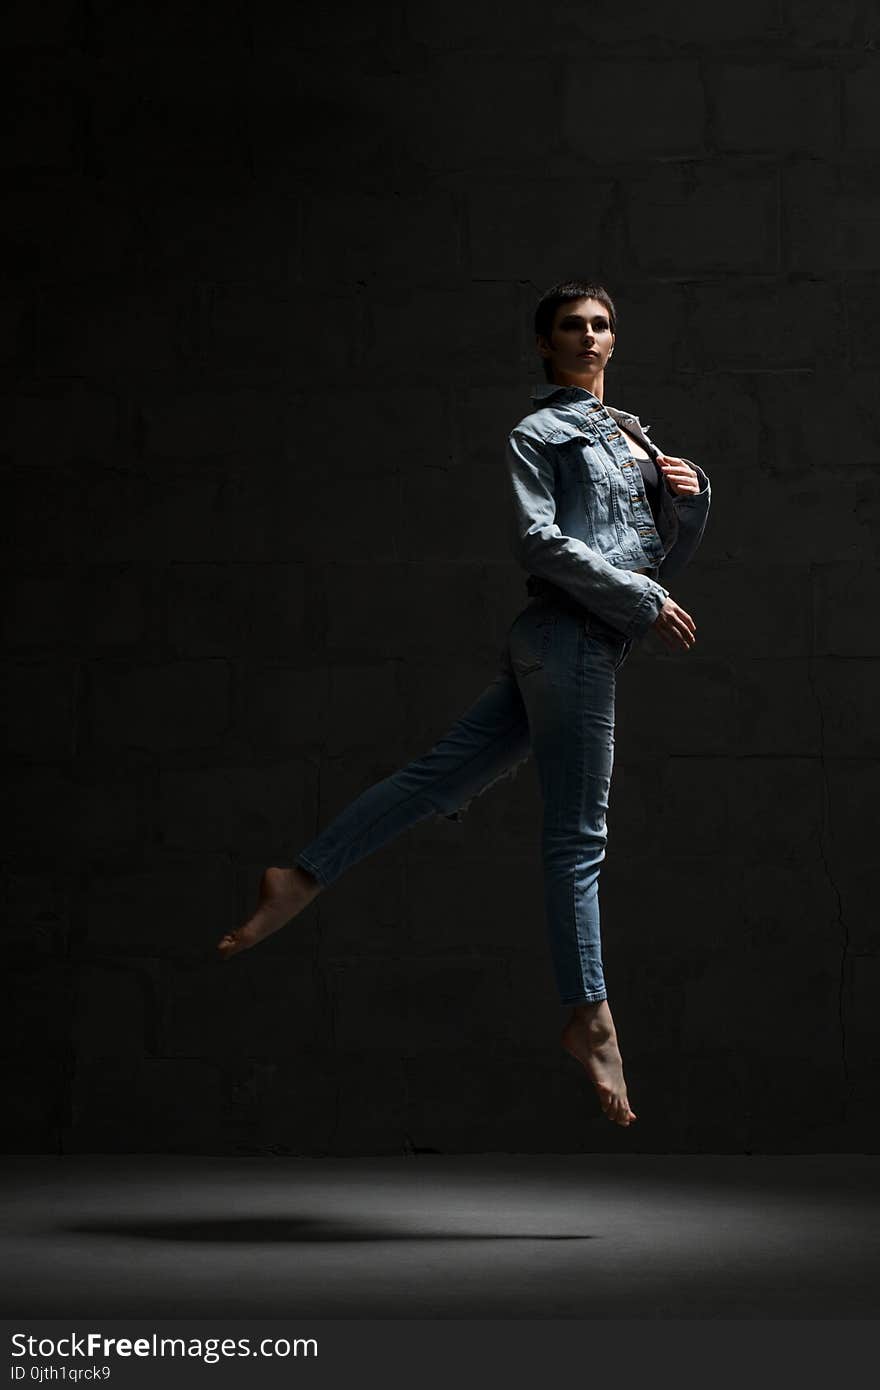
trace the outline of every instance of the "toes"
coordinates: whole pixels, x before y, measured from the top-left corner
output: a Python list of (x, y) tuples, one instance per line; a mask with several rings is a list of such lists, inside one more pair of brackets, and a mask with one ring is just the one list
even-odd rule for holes
[(233, 954), (240, 949), (243, 943), (237, 931), (226, 934), (218, 944), (218, 950), (225, 956)]

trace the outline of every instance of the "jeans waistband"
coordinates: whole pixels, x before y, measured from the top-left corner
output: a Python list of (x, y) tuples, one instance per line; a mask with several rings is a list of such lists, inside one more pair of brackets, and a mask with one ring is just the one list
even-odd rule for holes
[(526, 586), (530, 596), (550, 599), (555, 604), (583, 620), (590, 635), (605, 637), (609, 640), (619, 643), (625, 640), (625, 634), (602, 619), (564, 590), (550, 581), (537, 576), (529, 575)]

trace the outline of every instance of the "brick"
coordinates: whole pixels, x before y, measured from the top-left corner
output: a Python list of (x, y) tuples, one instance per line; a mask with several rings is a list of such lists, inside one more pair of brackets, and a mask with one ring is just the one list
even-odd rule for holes
[(411, 947), (448, 964), (457, 957), (471, 955), (485, 956), (502, 973), (511, 958), (534, 954), (544, 947), (544, 912), (540, 877), (535, 875), (524, 898), (520, 875), (511, 872), (509, 864), (487, 856), (484, 842), (483, 872), (466, 886), (464, 874), (450, 870), (440, 870), (423, 856), (411, 858), (407, 872), (407, 906)]
[(84, 745), (106, 748), (126, 747), (155, 750), (213, 748), (221, 738), (229, 720), (230, 674), (228, 662), (220, 660), (182, 661), (153, 666), (104, 662), (92, 664), (88, 672), (88, 702), (81, 737)]
[[(421, 292), (385, 289), (370, 297), (371, 330), (368, 350), (374, 368), (395, 371), (404, 350), (409, 354), (407, 372), (416, 386), (435, 379), (438, 361), (444, 363), (444, 373), (455, 379), (464, 379), (478, 369), (481, 379), (490, 382), (508, 375), (518, 367), (519, 321), (514, 311), (514, 301), (510, 288), (504, 283), (481, 284), (467, 289), (426, 289)], [(413, 357), (414, 334), (416, 344), (425, 343), (424, 357)]]
[(147, 274), (152, 278), (202, 282), (240, 282), (250, 286), (267, 285), (277, 291), (294, 283), (300, 270), (303, 197), (292, 193), (274, 196), (254, 186), (194, 188), (185, 185), (164, 187), (161, 198), (143, 197), (137, 210), (143, 231), (142, 253)]
[(285, 461), (300, 480), (327, 477), (336, 486), (351, 479), (383, 479), (399, 476), (415, 459), (425, 467), (443, 467), (449, 462), (453, 426), (448, 402), (450, 391), (441, 383), (408, 386), (405, 393), (397, 389), (395, 373), (382, 369), (373, 376), (366, 370), (356, 382), (346, 383), (343, 389), (330, 378), (290, 397), (285, 415)]
[(332, 891), (318, 897), (322, 958), (336, 962), (368, 960), (380, 968), (386, 962), (395, 960), (408, 946), (410, 932), (406, 902), (406, 879), (393, 856), (378, 853), (361, 860), (352, 872), (344, 874), (332, 886)]
[(271, 389), (246, 386), (210, 390), (194, 385), (188, 390), (163, 390), (158, 386), (144, 393), (139, 411), (147, 458), (176, 462), (237, 454), (251, 455), (277, 447), (282, 439), (283, 402)]
[(130, 959), (123, 963), (83, 963), (77, 969), (75, 979), (75, 1004), (70, 1022), (70, 1041), (78, 1059), (131, 1057), (142, 1058), (155, 1052), (159, 1040), (158, 1031), (161, 1003), (158, 973), (151, 962)]
[[(622, 7), (611, 0), (598, 0), (583, 11), (577, 4), (550, 9), (540, 17), (540, 39), (554, 51), (562, 44), (568, 51), (578, 44), (586, 59), (595, 52), (595, 45), (624, 42), (628, 45), (642, 44), (652, 51), (658, 39), (665, 45), (717, 42), (737, 43), (751, 38), (770, 39), (779, 33), (776, 11), (763, 0), (745, 0), (742, 4), (696, 10), (686, 0), (637, 0)], [(452, 7), (444, 14), (415, 0), (407, 4), (407, 31), (412, 39), (435, 46), (466, 47), (476, 45), (507, 46), (536, 45), (535, 13), (526, 9), (505, 11), (504, 23), (499, 25), (497, 5), (491, 0), (474, 0), (466, 6)]]
[[(453, 561), (464, 564), (499, 563), (508, 558), (509, 540), (501, 507), (508, 499), (497, 467), (476, 470), (468, 464), (437, 469), (413, 461), (400, 479), (400, 514), (404, 523), (400, 528), (400, 543), (394, 558), (412, 562)], [(405, 525), (405, 520), (420, 517), (420, 526)]]
[(70, 29), (75, 17), (75, 0), (45, 0), (37, 9), (22, 0), (8, 6), (3, 22), (2, 31), (4, 41), (12, 47), (25, 47), (34, 45), (44, 49), (50, 46), (65, 47), (69, 41)]
[(216, 1063), (194, 1059), (104, 1057), (78, 1060), (72, 1086), (70, 1118), (63, 1131), (63, 1152), (71, 1153), (204, 1152), (205, 1145), (212, 1149), (219, 1138), (220, 1078)]
[(329, 70), (327, 62), (298, 63), (293, 74), (284, 53), (268, 55), (255, 65), (247, 97), (248, 160), (252, 176), (262, 190), (301, 193), (304, 175), (326, 180), (329, 187), (338, 187), (337, 171), (341, 149), (345, 152), (347, 188), (371, 193), (392, 187), (403, 141), (399, 112), (403, 109), (424, 141), (426, 127), (415, 108), (402, 105), (407, 99), (401, 74), (382, 65), (371, 68), (357, 44), (347, 49), (334, 46)]
[(729, 675), (737, 696), (735, 717), (727, 731), (728, 743), (746, 756), (772, 755), (814, 756), (821, 751), (821, 713), (814, 689), (815, 674), (808, 659), (740, 659)]
[[(482, 655), (485, 638), (485, 610), (479, 574), (473, 565), (435, 563), (431, 565), (386, 564), (374, 567), (366, 577), (363, 568), (339, 563), (328, 568), (324, 576), (328, 619), (327, 646), (337, 659), (351, 660), (365, 656), (396, 657), (405, 646), (409, 656), (422, 658), (459, 645), (474, 656)], [(484, 653), (494, 659), (495, 651)]]
[(844, 324), (838, 292), (833, 285), (803, 283), (739, 285), (734, 296), (726, 286), (705, 286), (693, 291), (693, 307), (689, 330), (696, 344), (696, 354), (705, 369), (765, 370), (801, 368), (823, 370), (841, 357), (845, 350)]
[(141, 239), (137, 210), (124, 187), (99, 183), (76, 169), (64, 174), (56, 172), (50, 180), (25, 180), (6, 190), (4, 222), (0, 237), (7, 273), (27, 286), (47, 280), (66, 293), (72, 283), (93, 277), (129, 276), (137, 270)]
[[(340, 680), (340, 673), (322, 665), (301, 666), (269, 664), (251, 661), (246, 666), (237, 690), (235, 728), (259, 756), (269, 752), (283, 754), (307, 746), (324, 745), (332, 725), (329, 707), (331, 679), (335, 690)], [(292, 642), (290, 656), (297, 659), (296, 644)]]
[(340, 1126), (340, 1070), (333, 1060), (321, 1054), (305, 1054), (293, 1059), (282, 1057), (277, 1060), (248, 1062), (244, 1067), (225, 1062), (222, 1108), (222, 1138), (225, 1151), (252, 1154), (282, 1155), (323, 1154), (330, 1153)]
[(2, 1048), (4, 1057), (53, 1059), (62, 1066), (68, 1053), (70, 1017), (73, 995), (68, 971), (62, 959), (49, 963), (44, 962), (40, 970), (13, 970), (6, 975), (7, 983), (3, 991), (3, 1005)]
[(148, 784), (142, 769), (121, 765), (118, 753), (111, 768), (84, 761), (72, 768), (34, 768), (7, 774), (7, 799), (13, 828), (7, 837), (10, 850), (24, 858), (39, 855), (44, 860), (46, 843), (51, 844), (53, 857), (58, 866), (70, 870), (84, 855), (142, 845), (152, 831)]
[(11, 663), (5, 668), (3, 682), (4, 724), (5, 729), (4, 744), (6, 751), (36, 763), (51, 762), (72, 755), (76, 739), (78, 672), (70, 663)]
[[(291, 850), (303, 844), (311, 834), (316, 778), (314, 766), (306, 759), (287, 759), (267, 764), (167, 768), (160, 776), (159, 811), (164, 845), (184, 850), (258, 854), (266, 864), (291, 862)], [(273, 857), (284, 853), (284, 860)]]
[(880, 102), (878, 98), (878, 84), (880, 80), (880, 67), (875, 56), (871, 55), (863, 59), (858, 67), (844, 72), (843, 78), (844, 86), (844, 145), (846, 150), (855, 152), (876, 151), (880, 146), (877, 128), (880, 117)]
[[(468, 233), (472, 274), (480, 279), (526, 280), (537, 286), (549, 285), (564, 277), (568, 265), (572, 274), (585, 274), (601, 261), (605, 239), (611, 240), (603, 230), (614, 208), (615, 186), (612, 178), (591, 174), (582, 178), (530, 178), (524, 188), (518, 180), (489, 179), (468, 192)], [(576, 263), (572, 245), (573, 231), (577, 238)]]
[(877, 367), (880, 363), (880, 330), (877, 325), (880, 312), (880, 287), (870, 283), (849, 284), (845, 287), (846, 309), (853, 361), (860, 367)]
[[(880, 637), (876, 625), (865, 621), (865, 611), (871, 611), (880, 600), (880, 567), (871, 560), (816, 563), (813, 572), (815, 640), (814, 649), (817, 656), (866, 658), (880, 656)], [(859, 669), (844, 662), (841, 669), (855, 672)]]
[(27, 1155), (38, 1153), (58, 1153), (59, 1127), (63, 1119), (65, 1104), (65, 1075), (56, 1058), (31, 1058), (21, 1055), (0, 1063), (0, 1074), (9, 1114), (14, 1120), (5, 1144), (6, 1152)]
[(105, 179), (129, 178), (134, 170), (166, 181), (169, 171), (185, 171), (192, 182), (203, 187), (214, 181), (219, 171), (227, 178), (244, 177), (248, 168), (245, 113), (245, 86), (240, 79), (237, 52), (202, 67), (197, 85), (193, 81), (191, 54), (170, 49), (163, 54), (160, 90), (156, 89), (155, 63), (145, 54), (121, 65), (107, 66), (94, 77), (90, 89), (92, 97), (90, 132), (92, 165)]
[(874, 717), (880, 698), (880, 661), (875, 657), (836, 658), (817, 658), (813, 663), (813, 681), (816, 698), (822, 710), (823, 748), (829, 756), (877, 757), (880, 753), (880, 735)]
[(795, 36), (801, 47), (814, 46), (823, 51), (852, 49), (862, 50), (871, 46), (872, 41), (878, 37), (877, 11), (871, 0), (841, 0), (831, 9), (821, 0), (784, 0), (783, 8), (786, 29)]
[[(315, 1049), (319, 1051), (330, 1045), (330, 1020), (311, 950), (292, 954), (289, 943), (283, 961), (279, 956), (278, 933), (254, 951), (242, 955), (233, 966), (210, 958), (204, 964), (179, 960), (166, 965), (161, 980), (161, 1049), (164, 1057), (261, 1058), (269, 1061)], [(295, 926), (289, 935), (296, 939)]]
[(722, 754), (729, 748), (731, 732), (737, 725), (739, 705), (736, 678), (728, 663), (698, 656), (702, 625), (700, 613), (688, 608), (697, 625), (697, 645), (684, 661), (674, 660), (658, 662), (652, 673), (650, 692), (646, 691), (644, 682), (630, 675), (629, 661), (618, 674), (615, 739), (618, 747), (625, 748), (628, 757), (648, 756), (661, 751), (665, 754)]
[(121, 13), (116, 6), (102, 1), (96, 5), (90, 22), (92, 42), (107, 61), (135, 52), (152, 51), (164, 57), (168, 50), (190, 52), (194, 55), (215, 54), (224, 50), (238, 52), (247, 38), (247, 31), (240, 11), (234, 0), (222, 0), (212, 7), (210, 25), (205, 25), (204, 16), (198, 5), (180, 5), (164, 0), (152, 6), (149, 13), (134, 10), (128, 16)]
[(734, 807), (730, 805), (740, 784), (741, 762), (733, 770), (728, 759), (695, 754), (665, 759), (660, 771), (664, 808), (658, 824), (673, 829), (673, 835), (685, 841), (689, 853), (714, 857), (726, 851), (730, 841)]
[(4, 399), (2, 411), (2, 447), (10, 462), (29, 468), (52, 468), (72, 462), (115, 462), (122, 453), (120, 434), (121, 425), (119, 400), (111, 391), (93, 389), (80, 383), (66, 384), (61, 383), (39, 388), (35, 386)]
[(839, 142), (836, 73), (828, 66), (795, 66), (790, 60), (786, 63), (730, 63), (711, 69), (708, 75), (710, 99), (714, 113), (713, 132), (719, 149), (741, 155), (750, 151), (771, 153), (776, 156), (794, 151), (829, 157)]
[[(597, 161), (640, 160), (651, 157), (684, 158), (702, 154), (705, 149), (705, 113), (703, 91), (697, 62), (665, 58), (646, 62), (635, 56), (624, 62), (604, 61), (596, 68), (591, 61), (568, 60), (565, 65), (563, 132), (573, 151)], [(625, 115), (621, 117), (621, 103), (625, 103)]]
[(745, 858), (736, 864), (738, 884), (737, 902), (741, 917), (741, 930), (747, 933), (755, 951), (770, 950), (779, 954), (786, 951), (798, 952), (803, 958), (825, 952), (839, 939), (837, 887), (823, 857), (803, 857), (789, 862), (754, 863)]
[(69, 892), (64, 871), (45, 866), (30, 872), (8, 869), (3, 876), (3, 889), (6, 912), (3, 940), (10, 964), (14, 960), (25, 966), (29, 959), (44, 962), (65, 956), (70, 930)]
[(334, 61), (343, 43), (350, 46), (382, 38), (387, 22), (384, 13), (365, 10), (354, 0), (339, 0), (332, 10), (313, 12), (304, 26), (300, 14), (284, 7), (260, 4), (248, 16), (255, 52), (261, 57), (281, 61), (290, 61), (298, 70), (304, 50), (313, 55), (327, 48)]
[(775, 273), (778, 258), (777, 237), (778, 198), (775, 172), (758, 166), (737, 170), (696, 162), (692, 164), (667, 163), (626, 180), (628, 236), (638, 270), (678, 277), (712, 272)]
[(558, 65), (550, 54), (531, 48), (515, 54), (464, 49), (458, 52), (422, 51), (417, 62), (409, 62), (400, 76), (397, 91), (387, 90), (385, 110), (392, 103), (395, 122), (391, 147), (399, 149), (403, 168), (454, 175), (506, 165), (515, 149), (517, 165), (539, 167), (547, 157), (547, 128), (534, 112), (551, 109), (558, 100)]
[[(420, 1147), (448, 1153), (516, 1152), (527, 1153), (601, 1151), (604, 1136), (593, 1122), (594, 1115), (609, 1129), (593, 1089), (582, 1078), (574, 1064), (551, 1042), (546, 1050), (530, 1051), (507, 1045), (502, 1055), (466, 1049), (451, 1050), (423, 1047), (406, 1061), (410, 1104), (408, 1108), (408, 1131)], [(469, 1223), (469, 1232), (488, 1234), (488, 1228), (474, 1216)], [(588, 1087), (591, 1101), (585, 1106), (584, 1095)]]
[(236, 912), (234, 874), (226, 859), (208, 854), (193, 856), (145, 855), (141, 849), (141, 858), (148, 859), (143, 868), (110, 864), (95, 867), (90, 875), (88, 895), (83, 909), (87, 950), (111, 951), (117, 963), (133, 956), (160, 958), (172, 955), (190, 956), (202, 949), (211, 951), (226, 929), (239, 924), (232, 920)]
[(50, 374), (91, 376), (105, 383), (117, 384), (131, 372), (148, 372), (179, 367), (192, 358), (196, 345), (192, 334), (193, 292), (188, 286), (154, 286), (141, 291), (127, 282), (113, 283), (93, 277), (92, 281), (42, 290), (37, 303), (37, 358), (41, 371)]
[(7, 93), (9, 117), (3, 124), (3, 134), (0, 140), (0, 167), (7, 171), (37, 169), (43, 174), (79, 172), (82, 157), (78, 139), (77, 94), (74, 73), (63, 57), (44, 53), (19, 54), (4, 75), (4, 87)]
[(692, 653), (704, 661), (728, 662), (745, 658), (780, 660), (806, 657), (810, 649), (809, 623), (811, 607), (810, 585), (796, 563), (764, 565), (741, 565), (707, 564), (700, 569), (698, 582), (695, 576), (688, 592), (693, 594), (690, 610), (697, 626), (697, 641)]
[(848, 962), (852, 985), (852, 1004), (848, 1019), (849, 1026), (846, 1033), (846, 1055), (848, 1068), (857, 1075), (875, 1074), (880, 1057), (880, 1031), (876, 1007), (877, 988), (880, 983), (880, 956), (857, 955)]
[[(821, 367), (823, 389), (817, 391), (814, 371), (753, 374), (751, 387), (759, 409), (761, 441), (758, 462), (761, 473), (772, 479), (781, 479), (791, 488), (801, 492), (805, 479), (819, 483), (825, 478), (825, 507), (837, 496), (833, 488), (829, 494), (827, 483), (832, 476), (844, 479), (849, 487), (857, 480), (867, 481), (873, 476), (876, 432), (880, 426), (880, 401), (876, 402), (868, 386), (873, 374), (865, 370), (852, 370), (835, 358), (828, 367), (817, 359), (817, 369)], [(840, 427), (840, 418), (846, 418), (846, 441), (843, 447), (830, 447)], [(835, 510), (835, 524), (840, 524), (843, 505)], [(832, 329), (832, 341), (837, 341), (839, 330)], [(817, 345), (821, 346), (821, 334), (817, 331)], [(833, 350), (823, 355), (833, 359)]]
[(5, 482), (6, 526), (2, 540), (9, 557), (28, 567), (73, 564), (122, 564), (137, 560), (153, 564), (163, 551), (159, 487), (147, 479), (108, 468), (69, 468), (51, 472), (8, 471)]
[(219, 657), (241, 652), (289, 657), (304, 639), (306, 623), (305, 566), (299, 564), (227, 565), (173, 564), (166, 572), (165, 598), (169, 640), (174, 651), (183, 657)]
[(390, 1052), (370, 1052), (366, 1055), (359, 1049), (338, 1056), (337, 1115), (331, 1138), (333, 1154), (403, 1154), (408, 1123), (407, 1108), (408, 1099), (407, 1078), (403, 1059)]
[(740, 757), (731, 768), (724, 785), (724, 795), (728, 810), (726, 843), (747, 862), (766, 863), (812, 861), (820, 852), (824, 793), (822, 769), (818, 759), (805, 757)]
[[(311, 284), (325, 280), (334, 285), (350, 281), (413, 284), (421, 288), (435, 280), (444, 281), (458, 268), (460, 241), (455, 203), (449, 192), (399, 192), (378, 196), (341, 190), (316, 192), (306, 206), (303, 239), (303, 273)], [(413, 327), (416, 334), (424, 333), (426, 345), (431, 345), (431, 324), (420, 322), (414, 313)], [(343, 311), (334, 315), (335, 327), (342, 340), (347, 333)]]
[(844, 266), (849, 276), (876, 271), (880, 266), (880, 172), (872, 164), (830, 164), (815, 160), (796, 159), (786, 163), (781, 172), (782, 208), (781, 231), (783, 268), (836, 280)]
[[(713, 505), (718, 504), (717, 520), (710, 538), (707, 527), (706, 550), (700, 570), (701, 582), (710, 556), (722, 554), (734, 562), (756, 554), (771, 555), (780, 568), (793, 567), (792, 581), (807, 592), (809, 587), (807, 568), (816, 557), (826, 553), (831, 533), (836, 554), (848, 554), (855, 560), (874, 552), (870, 529), (874, 495), (873, 486), (860, 476), (840, 473), (833, 479), (833, 489), (829, 488), (829, 471), (802, 472), (796, 480), (767, 477), (763, 472), (745, 467), (739, 475), (725, 481), (724, 490), (713, 490)], [(756, 636), (761, 638), (773, 622), (772, 614), (752, 614), (759, 624)], [(826, 456), (833, 462), (836, 453), (832, 447)], [(781, 528), (778, 520), (785, 515), (786, 527)], [(764, 655), (780, 655), (765, 647)], [(833, 511), (829, 511), (829, 497), (833, 498)], [(725, 603), (721, 593), (716, 601)]]

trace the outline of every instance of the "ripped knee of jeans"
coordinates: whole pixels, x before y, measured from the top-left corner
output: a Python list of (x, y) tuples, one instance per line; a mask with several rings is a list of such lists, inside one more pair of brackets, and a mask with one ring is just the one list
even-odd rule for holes
[(503, 769), (494, 777), (485, 783), (457, 808), (451, 812), (438, 809), (437, 816), (457, 823), (461, 823), (473, 800), (483, 794), (503, 780), (515, 778), (518, 771), (529, 759), (530, 753)]

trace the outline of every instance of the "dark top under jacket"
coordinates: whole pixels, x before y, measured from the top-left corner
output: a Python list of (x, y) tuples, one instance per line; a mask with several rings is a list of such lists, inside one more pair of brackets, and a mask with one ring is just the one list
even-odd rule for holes
[(656, 524), (659, 515), (661, 506), (660, 495), (660, 480), (657, 468), (652, 455), (647, 458), (641, 458), (637, 460), (644, 479), (647, 499)]

